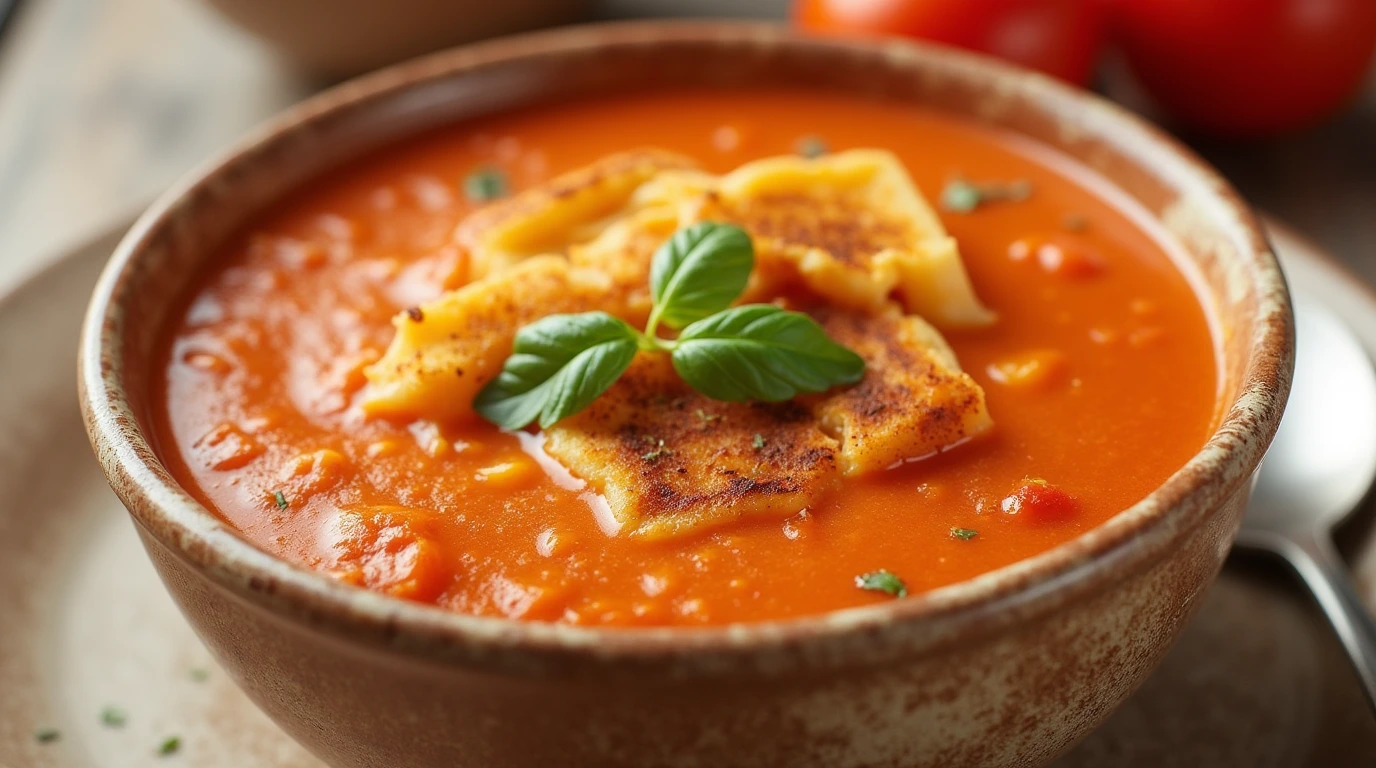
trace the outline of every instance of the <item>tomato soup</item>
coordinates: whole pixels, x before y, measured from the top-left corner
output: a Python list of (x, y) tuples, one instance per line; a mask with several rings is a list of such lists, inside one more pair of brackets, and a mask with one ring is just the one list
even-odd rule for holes
[[(463, 613), (590, 625), (693, 625), (780, 619), (870, 603), (953, 584), (1047, 550), (1090, 530), (1149, 494), (1202, 446), (1217, 419), (1218, 362), (1209, 318), (1164, 236), (1135, 205), (1092, 172), (1029, 140), (914, 107), (822, 93), (754, 90), (639, 94), (517, 111), (447, 128), (374, 154), (294, 192), (243, 230), (199, 280), (165, 332), (157, 433), (160, 452), (180, 482), (249, 540), (272, 554), (348, 582)], [(978, 298), (999, 317), (989, 327), (943, 330), (962, 367), (984, 391), (993, 430), (944, 452), (844, 481), (821, 500), (786, 518), (753, 516), (681, 536), (654, 541), (614, 531), (595, 492), (546, 454), (536, 430), (505, 432), (485, 422), (377, 418), (360, 407), (366, 372), (393, 340), (392, 317), (473, 279), (453, 232), (472, 209), (474, 173), (496, 173), (515, 192), (629, 147), (655, 147), (688, 156), (714, 174), (757, 158), (795, 153), (802, 144), (887, 150), (897, 155), (954, 237)], [(955, 178), (987, 191), (982, 205), (947, 199)], [(875, 574), (894, 577), (903, 589), (884, 589)]]

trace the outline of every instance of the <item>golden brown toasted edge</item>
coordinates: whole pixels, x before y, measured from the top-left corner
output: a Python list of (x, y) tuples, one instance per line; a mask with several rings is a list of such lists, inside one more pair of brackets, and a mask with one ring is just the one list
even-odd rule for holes
[(882, 311), (895, 295), (907, 310), (945, 328), (986, 326), (997, 317), (976, 296), (957, 246), (901, 161), (892, 151), (877, 149), (850, 149), (813, 158), (778, 156), (751, 161), (726, 174), (711, 191), (703, 195), (696, 217), (736, 222), (750, 231), (755, 241), (760, 273), (751, 288), (751, 299), (768, 298), (775, 281), (800, 283), (816, 294), (845, 308)]
[(866, 376), (855, 385), (824, 396), (813, 406), (824, 431), (840, 440), (839, 457), (843, 475), (854, 476), (880, 471), (952, 449), (991, 430), (993, 425), (982, 388), (958, 366), (954, 353), (937, 331), (919, 317), (902, 315), (896, 306), (883, 313), (856, 313), (821, 307), (812, 312), (832, 339), (849, 347), (867, 360)]
[(754, 516), (786, 517), (815, 503), (836, 487), (838, 480), (835, 440), (822, 433), (809, 409), (798, 403), (730, 403), (713, 400), (692, 390), (679, 379), (666, 356), (641, 354), (622, 378), (588, 408), (548, 429), (545, 451), (604, 495), (612, 512), (628, 534), (649, 539), (668, 538)]
[(548, 314), (605, 309), (618, 312), (619, 303), (603, 275), (570, 267), (565, 258), (551, 255), (528, 259), (497, 275), (470, 284), (417, 307), (400, 312), (393, 321), (397, 333), (381, 358), (365, 370), (366, 382), (362, 404), (367, 415), (392, 418), (460, 419), (472, 416), (472, 400), (482, 388), (498, 374), (511, 351), (519, 328)]

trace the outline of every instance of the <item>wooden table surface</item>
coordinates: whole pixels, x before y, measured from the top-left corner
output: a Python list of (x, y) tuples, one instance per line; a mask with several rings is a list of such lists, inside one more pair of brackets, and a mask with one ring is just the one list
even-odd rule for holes
[(25, 0), (0, 46), (0, 253), (0, 286), (137, 210), (200, 161), (253, 124), (311, 92), (310, 83), (288, 73), (255, 42), (239, 34), (198, 3), (187, 0)]

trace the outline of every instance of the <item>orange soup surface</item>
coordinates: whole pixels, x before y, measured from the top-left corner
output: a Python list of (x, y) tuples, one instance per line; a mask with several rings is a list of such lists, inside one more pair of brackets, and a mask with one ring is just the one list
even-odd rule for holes
[[(161, 452), (181, 482), (247, 538), (270, 553), (358, 585), (465, 613), (592, 625), (696, 625), (787, 618), (894, 598), (856, 586), (857, 576), (883, 570), (900, 577), (910, 595), (968, 579), (1071, 540), (1141, 499), (1199, 450), (1216, 420), (1217, 363), (1213, 334), (1199, 300), (1146, 216), (1090, 171), (1028, 140), (909, 106), (810, 92), (746, 91), (635, 95), (518, 111), (445, 129), (379, 152), (292, 194), (230, 242), (166, 328), (158, 430)], [(393, 339), (392, 316), (469, 281), (464, 255), (451, 243), (455, 225), (472, 209), (463, 182), (479, 168), (501, 170), (514, 192), (628, 147), (654, 146), (689, 155), (710, 172), (724, 172), (754, 158), (791, 153), (817, 138), (832, 150), (871, 147), (895, 152), (933, 206), (950, 180), (1031, 182), (1027, 199), (990, 201), (969, 212), (939, 212), (957, 242), (979, 298), (999, 316), (990, 328), (944, 332), (964, 368), (986, 392), (993, 431), (938, 455), (846, 481), (820, 503), (787, 519), (751, 519), (661, 542), (616, 535), (592, 492), (542, 452), (539, 434), (505, 433), (486, 423), (397, 422), (365, 417), (359, 404), (366, 369)]]

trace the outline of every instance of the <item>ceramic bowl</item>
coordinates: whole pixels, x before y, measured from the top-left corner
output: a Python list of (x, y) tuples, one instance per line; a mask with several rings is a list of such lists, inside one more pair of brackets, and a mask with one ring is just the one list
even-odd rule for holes
[[(1165, 135), (1108, 103), (1045, 78), (967, 54), (907, 43), (870, 44), (802, 39), (776, 26), (639, 23), (566, 29), (457, 49), (383, 71), (317, 96), (260, 128), (163, 197), (122, 241), (97, 288), (83, 332), (80, 381), (88, 434), (112, 486), (127, 506), (153, 563), (190, 623), (233, 678), (283, 729), (332, 765), (341, 766), (896, 766), (1039, 765), (1052, 759), (1094, 728), (1146, 677), (1188, 619), (1225, 557), (1240, 521), (1258, 464), (1278, 424), (1293, 368), (1293, 329), (1285, 281), (1251, 212), (1218, 175)], [(175, 483), (149, 439), (153, 345), (171, 306), (226, 238), (255, 213), (314, 176), (373, 148), (436, 126), (533, 103), (660, 86), (729, 87), (738, 83), (831, 89), (944, 109), (1042, 141), (1096, 170), (1146, 209), (1177, 244), (1220, 328), (1222, 367), (1218, 428), (1199, 453), (1146, 499), (1070, 543), (1004, 569), (909, 599), (786, 621), (712, 628), (597, 629), (457, 615), (353, 588), (260, 552)]]
[(326, 78), (346, 77), (456, 44), (572, 21), (584, 14), (591, 0), (502, 0), (498, 2), (475, 2), (471, 0), (217, 0), (204, 0), (224, 17), (265, 44), (285, 60), (310, 74)]

